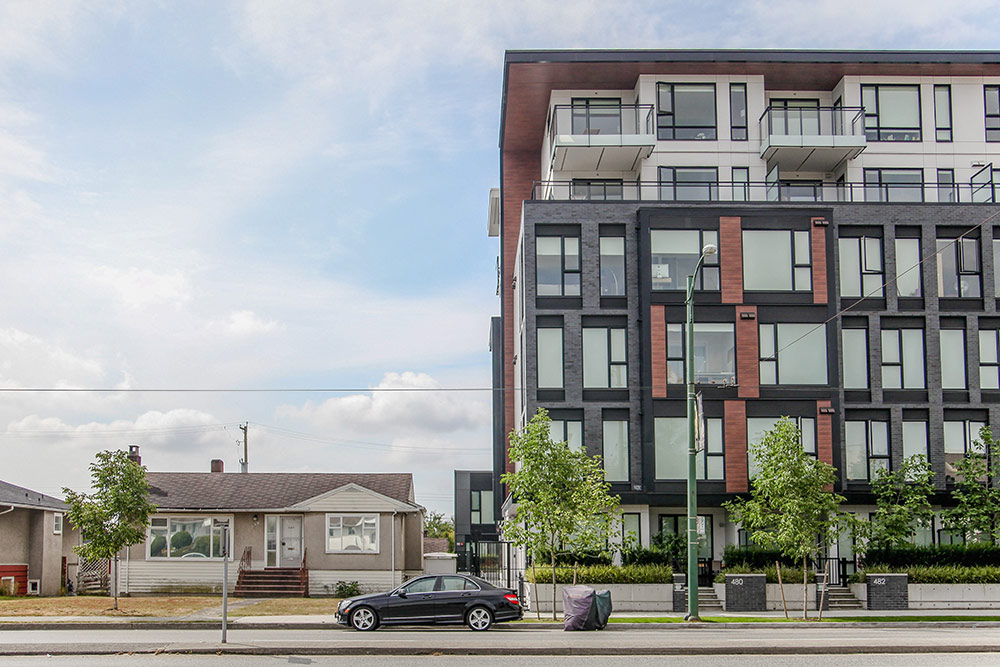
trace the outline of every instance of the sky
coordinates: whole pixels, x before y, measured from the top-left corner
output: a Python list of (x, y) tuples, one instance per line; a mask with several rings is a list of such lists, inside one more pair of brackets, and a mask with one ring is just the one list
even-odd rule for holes
[[(810, 2), (530, 1), (347, 2), (302, 0), (192, 1), (3, 0), (0, 8), (0, 315), (0, 479), (52, 495), (89, 487), (88, 466), (98, 451), (139, 444), (143, 462), (151, 471), (206, 471), (215, 457), (236, 472), (242, 453), (241, 422), (248, 422), (250, 471), (413, 472), (417, 501), (431, 510), (452, 514), (453, 469), (490, 469), (490, 394), (482, 390), (490, 385), (489, 318), (497, 313), (497, 240), (486, 233), (489, 188), (499, 186), (498, 126), (504, 49), (623, 48), (997, 49), (1000, 20), (996, 2), (816, 0)], [(24, 388), (131, 391), (12, 392)], [(372, 388), (420, 388), (419, 392), (377, 392)]]

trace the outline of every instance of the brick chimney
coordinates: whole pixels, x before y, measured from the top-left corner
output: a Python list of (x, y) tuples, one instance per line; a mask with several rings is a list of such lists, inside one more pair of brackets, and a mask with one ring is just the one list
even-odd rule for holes
[(224, 473), (224, 461), (219, 459), (212, 459), (211, 462), (211, 473)]
[(141, 458), (139, 452), (139, 445), (131, 444), (133, 445), (129, 445), (129, 449), (127, 457), (129, 460), (134, 462), (138, 465), (141, 465)]

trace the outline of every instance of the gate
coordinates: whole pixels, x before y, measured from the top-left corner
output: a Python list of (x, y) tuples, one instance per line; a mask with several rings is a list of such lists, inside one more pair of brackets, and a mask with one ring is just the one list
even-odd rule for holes
[(850, 575), (853, 574), (856, 568), (853, 560), (844, 558), (827, 557), (815, 559), (815, 575), (817, 583), (822, 583), (824, 575), (824, 566), (828, 570), (828, 586), (840, 586), (847, 585)]
[(105, 559), (91, 560), (85, 560), (81, 558), (79, 562), (77, 576), (77, 592), (92, 592), (105, 591), (109, 590), (110, 580), (110, 568), (111, 564), (110, 560)]
[(459, 553), (457, 559), (457, 569), (461, 572), (465, 572), (483, 579), (496, 586), (507, 588), (514, 588), (516, 580), (513, 571), (511, 557), (511, 543), (507, 542), (468, 542), (464, 551)]

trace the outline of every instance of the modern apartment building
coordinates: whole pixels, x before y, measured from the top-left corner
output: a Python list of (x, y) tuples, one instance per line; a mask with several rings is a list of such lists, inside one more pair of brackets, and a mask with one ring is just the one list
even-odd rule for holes
[[(783, 415), (799, 423), (805, 450), (838, 467), (840, 491), (855, 512), (871, 510), (870, 478), (915, 452), (928, 456), (944, 503), (954, 460), (965, 453), (982, 423), (1000, 424), (1000, 204), (1000, 52), (658, 51), (514, 51), (506, 53), (500, 129), (501, 188), (491, 195), (489, 233), (500, 238), (499, 285), (501, 315), (491, 326), (495, 384), (494, 481), (498, 514), (506, 496), (497, 478), (513, 465), (506, 455), (506, 436), (544, 406), (552, 417), (555, 436), (603, 457), (607, 478), (621, 498), (627, 526), (645, 543), (658, 531), (679, 531), (683, 525), (687, 446), (684, 355), (692, 353), (707, 431), (698, 471), (703, 558), (719, 561), (724, 546), (744, 538), (720, 504), (750, 488), (748, 446)], [(684, 283), (706, 244), (717, 246), (696, 283), (694, 350), (685, 350)], [(937, 525), (917, 540), (949, 540)]]

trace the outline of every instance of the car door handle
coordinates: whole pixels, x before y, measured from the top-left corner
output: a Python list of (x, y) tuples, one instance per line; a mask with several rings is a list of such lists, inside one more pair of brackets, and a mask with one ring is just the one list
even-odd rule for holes
[(472, 596), (472, 593), (470, 592), (464, 592), (462, 595), (462, 597), (468, 597)]

